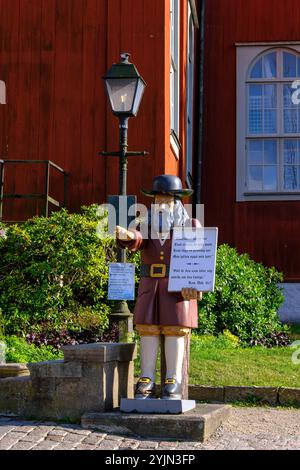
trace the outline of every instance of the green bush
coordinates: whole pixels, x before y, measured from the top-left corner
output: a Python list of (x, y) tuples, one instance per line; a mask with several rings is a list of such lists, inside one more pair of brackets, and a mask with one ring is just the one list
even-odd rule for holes
[(32, 344), (29, 344), (22, 338), (14, 336), (10, 336), (3, 338), (6, 345), (6, 349), (5, 354), (6, 358), (6, 362), (22, 363), (31, 362), (38, 362), (42, 361), (55, 360), (63, 357), (63, 353), (54, 349), (50, 346), (41, 346), (37, 347)]
[(5, 323), (4, 316), (3, 318), (1, 307), (0, 309), (0, 341), (4, 338), (5, 332), (4, 334), (5, 328)]
[(247, 254), (239, 255), (235, 249), (222, 244), (218, 249), (217, 258), (215, 291), (204, 295), (199, 307), (199, 327), (197, 331), (201, 334), (206, 333), (217, 335), (225, 330), (229, 331), (245, 343), (256, 344), (263, 340), (272, 342), (272, 336), (288, 330), (279, 320), (277, 311), (283, 300), (282, 290), (276, 286), (282, 279), (282, 274), (277, 272), (274, 268), (266, 268), (262, 265), (251, 260)]
[(97, 216), (97, 204), (87, 207), (83, 206), (81, 214), (71, 214), (64, 209), (54, 213), (49, 217), (35, 217), (20, 225), (7, 226), (5, 237), (0, 237), (0, 306), (6, 335), (24, 336), (32, 332), (68, 330), (68, 332), (79, 332), (91, 329), (100, 333), (108, 327), (108, 315), (112, 305), (107, 299), (108, 263), (116, 260), (115, 242), (111, 237), (99, 238), (97, 234), (98, 223), (104, 220), (103, 216)]

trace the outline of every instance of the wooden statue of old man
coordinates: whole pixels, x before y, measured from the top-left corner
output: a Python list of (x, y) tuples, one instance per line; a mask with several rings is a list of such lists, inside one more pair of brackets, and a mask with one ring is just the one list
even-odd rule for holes
[(198, 326), (197, 300), (201, 300), (202, 293), (188, 287), (177, 293), (168, 292), (168, 279), (172, 241), (172, 231), (174, 227), (189, 225), (196, 227), (200, 226), (200, 222), (195, 219), (190, 219), (181, 201), (182, 197), (189, 197), (193, 191), (189, 189), (183, 189), (181, 181), (177, 176), (169, 175), (161, 175), (153, 179), (152, 191), (142, 190), (144, 194), (154, 198), (154, 204), (149, 211), (148, 225), (148, 236), (143, 236), (140, 230), (128, 230), (119, 226), (116, 227), (116, 236), (118, 245), (133, 251), (141, 250), (142, 254), (141, 277), (134, 313), (134, 320), (135, 326), (141, 338), (140, 350), (141, 368), (141, 375), (137, 383), (135, 391), (135, 398), (140, 399), (155, 398), (155, 379), (157, 355), (160, 342), (160, 336), (164, 335), (164, 343), (166, 367), (166, 379), (161, 388), (163, 399), (181, 399), (182, 370), (185, 346), (185, 335), (189, 334), (191, 329)]

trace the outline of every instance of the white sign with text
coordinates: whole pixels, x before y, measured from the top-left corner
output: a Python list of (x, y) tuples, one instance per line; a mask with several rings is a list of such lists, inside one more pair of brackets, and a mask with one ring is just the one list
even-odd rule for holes
[(180, 292), (182, 288), (192, 288), (204, 292), (214, 291), (217, 244), (218, 230), (216, 227), (208, 228), (203, 227), (199, 228), (185, 227), (183, 228), (175, 228), (173, 233), (171, 259), (170, 266), (168, 292)]
[(135, 286), (135, 265), (131, 263), (109, 263), (108, 293), (108, 300), (134, 300)]

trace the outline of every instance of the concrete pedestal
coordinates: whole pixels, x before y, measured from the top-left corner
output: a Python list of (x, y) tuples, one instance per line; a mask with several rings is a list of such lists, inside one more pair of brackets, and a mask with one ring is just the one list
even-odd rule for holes
[(81, 423), (82, 427), (97, 429), (101, 432), (112, 432), (116, 434), (131, 436), (137, 436), (151, 438), (158, 438), (182, 440), (193, 441), (206, 441), (230, 415), (231, 409), (230, 405), (211, 405), (203, 404), (197, 405), (194, 409), (183, 414), (171, 415), (173, 414), (153, 414), (125, 413), (120, 411), (99, 413), (95, 412), (90, 412), (86, 413), (82, 416)]
[(120, 410), (121, 412), (132, 413), (142, 413), (149, 414), (147, 413), (158, 414), (179, 414), (184, 413), (193, 409), (197, 406), (195, 400), (178, 400), (156, 399), (127, 399), (121, 398)]

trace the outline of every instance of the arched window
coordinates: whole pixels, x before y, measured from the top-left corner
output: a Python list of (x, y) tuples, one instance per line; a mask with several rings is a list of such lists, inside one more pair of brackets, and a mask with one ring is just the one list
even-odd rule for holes
[[(242, 118), (245, 107), (240, 101), (237, 108), (238, 154), (238, 200), (265, 199), (291, 199), (299, 199), (300, 193), (300, 107), (295, 97), (300, 94), (298, 90), (300, 75), (300, 52), (290, 48), (269, 48), (258, 54), (246, 64), (244, 60), (244, 67), (238, 61), (238, 72), (244, 68), (244, 79), (242, 84), (242, 76), (238, 73), (238, 100), (243, 99), (246, 106), (246, 112)], [(248, 58), (252, 58), (248, 50)]]

